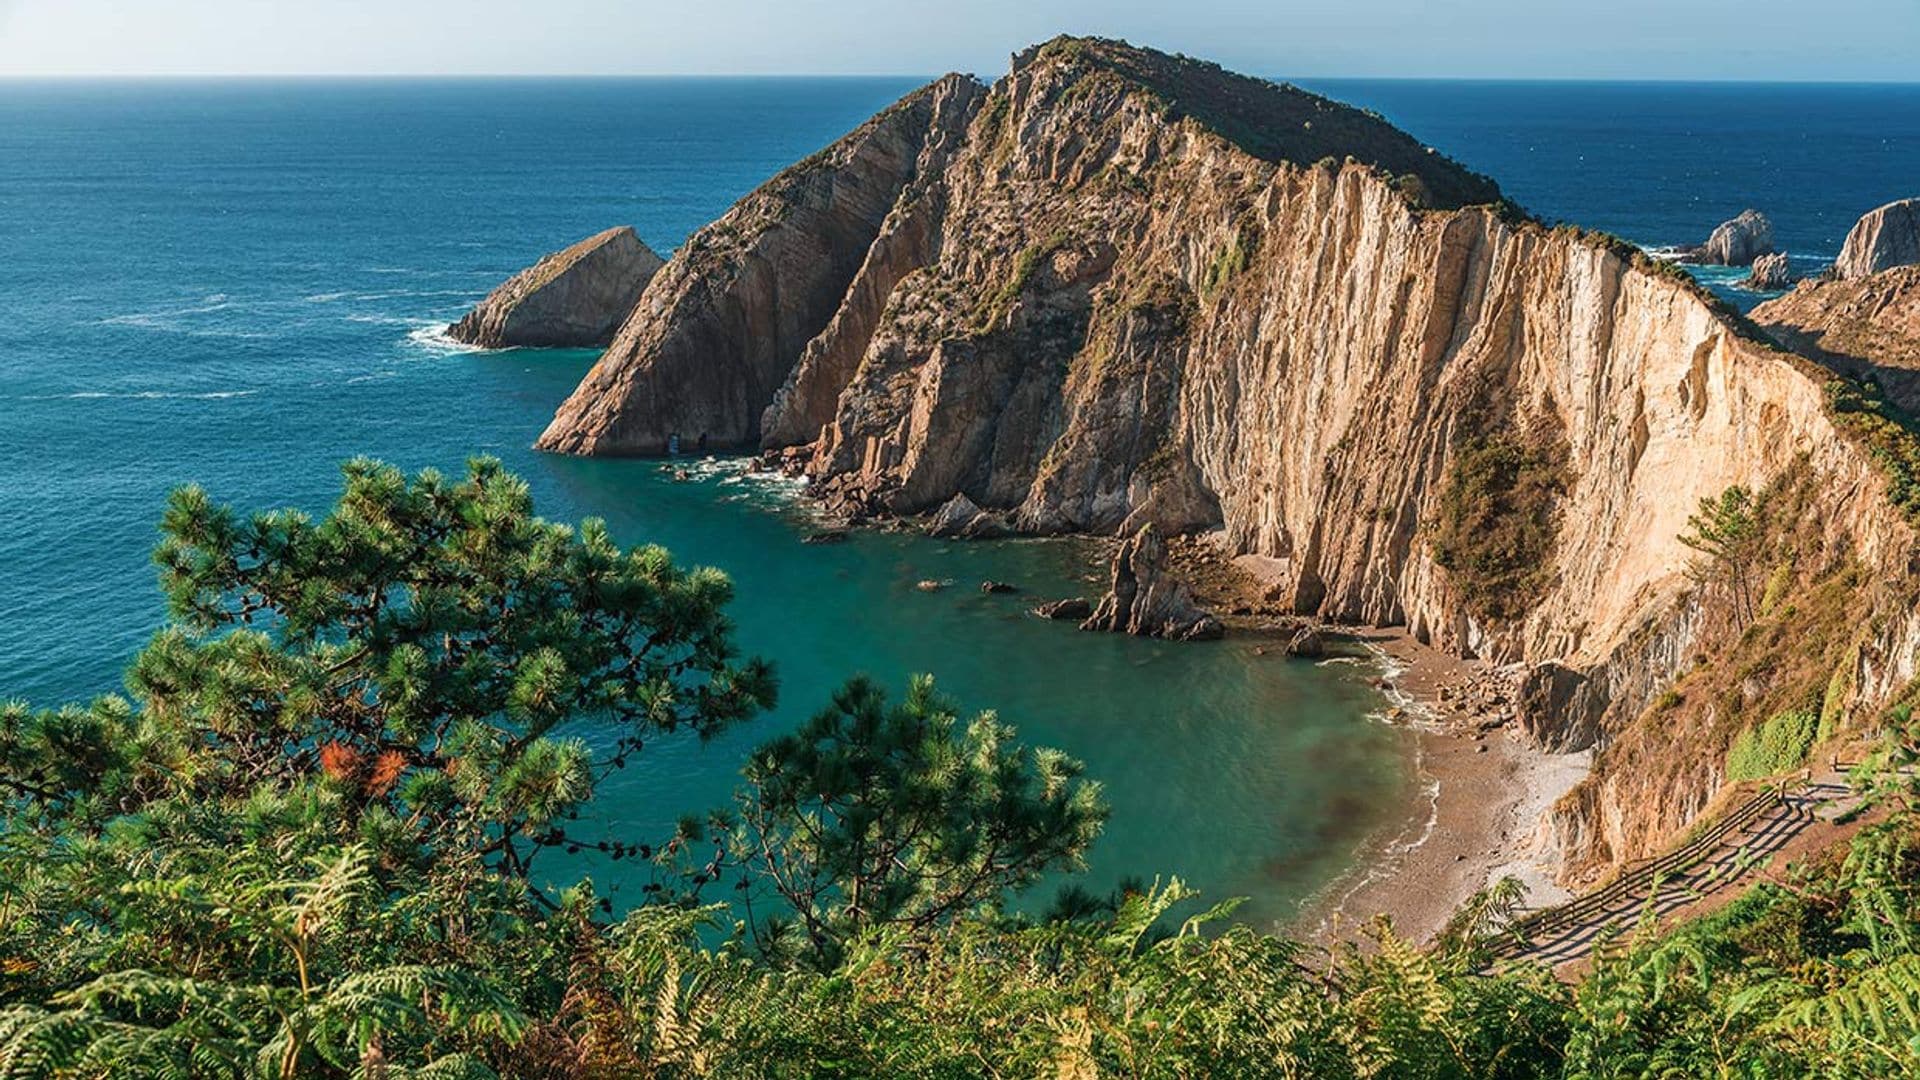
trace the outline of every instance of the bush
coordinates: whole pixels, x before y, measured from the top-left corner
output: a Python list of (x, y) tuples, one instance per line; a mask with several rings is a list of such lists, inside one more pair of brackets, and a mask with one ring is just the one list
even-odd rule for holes
[(1742, 731), (1729, 749), (1726, 761), (1726, 779), (1732, 782), (1770, 777), (1799, 767), (1804, 763), (1814, 741), (1820, 715), (1811, 709), (1797, 709), (1779, 713), (1758, 726)]
[(1498, 622), (1521, 617), (1547, 585), (1557, 532), (1557, 500), (1565, 489), (1564, 448), (1557, 443), (1526, 443), (1508, 434), (1470, 437), (1459, 442), (1441, 497), (1439, 513), (1431, 540), (1434, 557), (1475, 614)]

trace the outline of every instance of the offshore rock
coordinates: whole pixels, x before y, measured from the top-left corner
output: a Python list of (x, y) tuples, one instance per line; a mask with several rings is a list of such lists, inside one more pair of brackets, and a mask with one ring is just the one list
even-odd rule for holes
[(1834, 267), (1834, 275), (1842, 279), (1857, 278), (1898, 267), (1920, 264), (1920, 198), (1909, 198), (1884, 205), (1863, 216), (1849, 232)]
[(1707, 264), (1733, 266), (1749, 266), (1757, 257), (1774, 252), (1772, 227), (1769, 220), (1757, 210), (1747, 209), (1734, 218), (1716, 227), (1704, 244), (1690, 252), (1690, 261)]
[(983, 510), (963, 493), (954, 496), (929, 518), (925, 529), (928, 535), (941, 538), (974, 539), (993, 539), (1008, 535), (1009, 531), (1003, 521), (996, 515)]
[(1779, 291), (1790, 287), (1795, 280), (1786, 254), (1776, 252), (1763, 255), (1755, 259), (1748, 277), (1739, 282), (1742, 287), (1758, 291)]
[(1212, 614), (1195, 605), (1187, 585), (1165, 572), (1166, 545), (1158, 532), (1150, 523), (1121, 545), (1112, 563), (1110, 590), (1080, 627), (1085, 630), (1119, 632), (1177, 640), (1202, 640), (1222, 637), (1223, 626)]
[(628, 226), (609, 229), (547, 256), (497, 287), (476, 307), (449, 328), (449, 337), (486, 348), (529, 347), (604, 347), (611, 339), (663, 262)]

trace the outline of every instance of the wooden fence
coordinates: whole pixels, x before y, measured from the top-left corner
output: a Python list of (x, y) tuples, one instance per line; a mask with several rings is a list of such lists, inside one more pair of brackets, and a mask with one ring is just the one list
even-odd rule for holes
[(1657, 858), (1642, 862), (1601, 888), (1558, 906), (1541, 909), (1515, 920), (1489, 950), (1498, 958), (1526, 953), (1539, 936), (1582, 923), (1592, 913), (1605, 910), (1623, 898), (1696, 865), (1713, 852), (1727, 835), (1748, 825), (1777, 807), (1789, 805), (1784, 785), (1761, 790), (1688, 843)]

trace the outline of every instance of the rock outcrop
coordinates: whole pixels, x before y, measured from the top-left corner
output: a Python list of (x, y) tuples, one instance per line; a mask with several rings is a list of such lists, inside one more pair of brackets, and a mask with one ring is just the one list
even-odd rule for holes
[(1791, 293), (1760, 305), (1751, 316), (1782, 344), (1849, 376), (1876, 381), (1889, 399), (1910, 413), (1920, 413), (1920, 266), (1909, 266), (1858, 278), (1803, 283)]
[[(985, 91), (971, 78), (953, 75), (915, 92), (818, 154), (780, 173), (715, 222), (696, 232), (653, 279), (617, 337), (537, 442), (538, 448), (577, 454), (630, 455), (661, 453), (674, 433), (692, 441), (704, 435), (713, 449), (759, 448), (762, 414), (792, 373), (802, 351), (818, 338), (862, 337), (863, 321), (848, 295), (885, 297), (884, 267), (895, 244), (912, 250), (914, 205), (926, 191), (916, 178), (936, 179)], [(902, 250), (897, 260), (910, 265), (920, 251)]]
[(1834, 276), (1843, 279), (1859, 278), (1893, 268), (1920, 264), (1920, 198), (1909, 198), (1884, 205), (1863, 216), (1850, 231), (1845, 240), (1841, 254), (1834, 266)]
[(1774, 252), (1773, 233), (1770, 221), (1758, 210), (1748, 209), (1714, 229), (1705, 243), (1687, 253), (1688, 261), (1705, 264), (1732, 266), (1748, 266), (1761, 256)]
[[(1151, 566), (1160, 535), (1217, 527), (1228, 553), (1260, 556), (1273, 570), (1272, 603), (1332, 623), (1406, 626), (1421, 642), (1511, 666), (1526, 686), (1525, 730), (1543, 747), (1597, 751), (1594, 782), (1571, 797), (1555, 828), (1571, 866), (1637, 858), (1684, 826), (1718, 790), (1731, 713), (1707, 697), (1660, 712), (1662, 691), (1722, 644), (1714, 604), (1687, 574), (1694, 553), (1678, 540), (1701, 499), (1805, 473), (1808, 520), (1830, 558), (1869, 568), (1857, 581), (1907, 579), (1914, 540), (1864, 433), (1828, 407), (1831, 373), (1762, 341), (1689, 278), (1608, 237), (1541, 226), (1505, 201), (1495, 186), (1370, 115), (1304, 92), (1114, 42), (1063, 38), (1021, 54), (991, 90), (949, 76), (842, 140), (797, 178), (778, 179), (707, 230), (726, 259), (682, 251), (657, 278), (613, 348), (559, 413), (540, 445), (580, 453), (648, 453), (674, 430), (760, 446), (808, 477), (812, 493), (845, 517), (919, 515), (961, 502), (1030, 533), (1081, 532), (1129, 537), (1094, 626), (1154, 632), (1179, 623)], [(1836, 708), (1865, 717), (1917, 661), (1893, 629)], [(1662, 726), (1685, 719), (1698, 731), (1681, 768), (1642, 768)], [(1716, 246), (1728, 262), (1764, 253), (1756, 214)], [(1906, 626), (1898, 596), (1862, 596), (1860, 623)], [(861, 199), (833, 193), (857, 171)]]
[(1166, 551), (1164, 538), (1149, 523), (1122, 544), (1113, 559), (1109, 590), (1081, 625), (1082, 630), (1117, 632), (1185, 641), (1214, 639), (1223, 635), (1223, 627), (1215, 616), (1196, 605), (1187, 586), (1166, 571)]
[(1751, 272), (1741, 283), (1742, 287), (1758, 291), (1781, 291), (1791, 286), (1794, 280), (1787, 255), (1776, 252), (1760, 256), (1753, 261)]
[(1004, 521), (997, 515), (983, 510), (963, 493), (955, 495), (926, 521), (926, 531), (930, 536), (957, 539), (993, 539), (1007, 536), (1009, 531)]
[(664, 262), (637, 237), (632, 227), (611, 228), (543, 258), (497, 287), (475, 308), (448, 329), (453, 339), (487, 348), (526, 347), (590, 347), (607, 345)]

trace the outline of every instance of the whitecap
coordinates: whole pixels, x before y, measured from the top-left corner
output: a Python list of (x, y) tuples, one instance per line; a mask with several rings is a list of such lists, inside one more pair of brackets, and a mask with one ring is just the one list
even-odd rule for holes
[(445, 356), (487, 351), (480, 347), (453, 339), (449, 334), (450, 324), (439, 321), (408, 320), (417, 324), (406, 336), (413, 345), (435, 355)]

